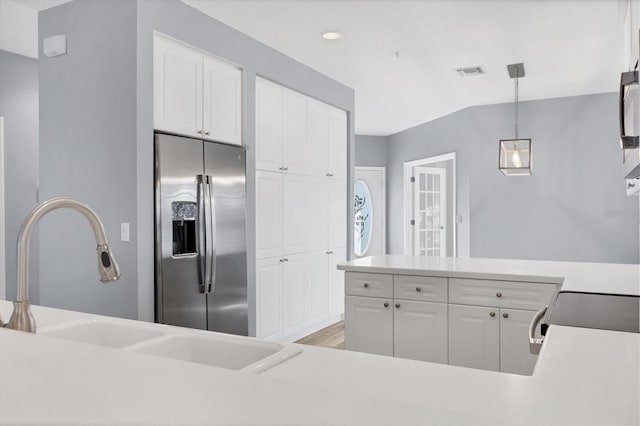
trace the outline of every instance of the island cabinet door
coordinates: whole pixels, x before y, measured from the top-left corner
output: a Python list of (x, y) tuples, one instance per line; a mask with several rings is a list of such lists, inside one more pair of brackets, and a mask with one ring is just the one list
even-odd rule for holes
[(345, 305), (345, 349), (350, 350), (389, 356), (393, 356), (393, 320), (392, 299), (375, 298), (355, 296), (346, 296)]
[(500, 309), (500, 371), (510, 373), (525, 375), (532, 375), (537, 359), (536, 355), (531, 354), (529, 347), (528, 334), (528, 328), (530, 323), (536, 312), (534, 311), (507, 309)]
[(395, 300), (394, 305), (394, 356), (398, 357), (446, 364), (448, 362), (447, 305), (443, 303), (435, 303)]
[(500, 324), (499, 309), (495, 308), (474, 306), (468, 306), (449, 304), (449, 364), (473, 368), (499, 371), (499, 358)]

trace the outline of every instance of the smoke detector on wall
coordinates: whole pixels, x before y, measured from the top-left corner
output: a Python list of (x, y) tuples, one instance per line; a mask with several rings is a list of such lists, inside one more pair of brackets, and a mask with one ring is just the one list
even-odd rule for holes
[(455, 70), (461, 77), (467, 77), (480, 75), (485, 73), (481, 66), (471, 66), (469, 67), (465, 67), (459, 68)]

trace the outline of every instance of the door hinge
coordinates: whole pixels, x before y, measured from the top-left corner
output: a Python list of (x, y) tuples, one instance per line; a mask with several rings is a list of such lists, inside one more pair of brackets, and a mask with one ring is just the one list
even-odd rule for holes
[(415, 177), (412, 176), (410, 179), (411, 184), (412, 183), (415, 183)]
[(410, 222), (410, 225), (415, 226), (415, 221), (413, 218)]

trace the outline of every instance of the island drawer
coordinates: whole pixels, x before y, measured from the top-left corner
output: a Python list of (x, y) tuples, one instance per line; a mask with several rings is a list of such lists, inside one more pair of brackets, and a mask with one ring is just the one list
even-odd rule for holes
[(345, 277), (345, 292), (347, 295), (385, 298), (389, 298), (393, 297), (393, 276), (385, 274), (364, 273), (346, 272)]
[(402, 275), (394, 275), (394, 298), (398, 299), (409, 300), (447, 303), (447, 279), (440, 277), (410, 276)]
[(550, 302), (557, 289), (556, 284), (524, 282), (449, 278), (449, 303), (469, 305), (489, 306), (518, 309), (537, 310), (546, 305)]

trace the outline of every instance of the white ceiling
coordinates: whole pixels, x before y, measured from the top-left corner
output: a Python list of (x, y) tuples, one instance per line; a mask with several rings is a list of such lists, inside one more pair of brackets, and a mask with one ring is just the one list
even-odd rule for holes
[[(538, 0), (403, 0), (183, 0), (184, 2), (303, 63), (355, 89), (356, 108), (355, 125), (357, 134), (389, 135), (469, 106), (507, 102), (513, 100), (513, 80), (509, 79), (506, 69), (508, 63), (524, 62), (527, 76), (519, 82), (521, 99), (537, 99), (616, 91), (620, 72), (626, 67), (624, 21), (628, 6), (627, 0), (542, 1)], [(461, 78), (452, 70), (459, 67), (481, 65), (487, 73), (478, 77)], [(319, 34), (328, 30), (341, 31), (345, 37), (333, 42), (322, 39)]]
[[(616, 91), (620, 72), (625, 68), (629, 34), (624, 34), (623, 24), (629, 0), (300, 0), (182, 0), (188, 4), (342, 83), (354, 88), (356, 101), (355, 129), (357, 134), (389, 135), (469, 106), (512, 101), (513, 81), (507, 76), (506, 63), (524, 62), (527, 74), (520, 84), (521, 99), (536, 99)], [(70, 0), (0, 0), (0, 48), (37, 58), (37, 12)], [(452, 70), (459, 67), (481, 65), (487, 74), (462, 79)], [(333, 42), (322, 39), (319, 35), (329, 29), (344, 33), (344, 38)]]

